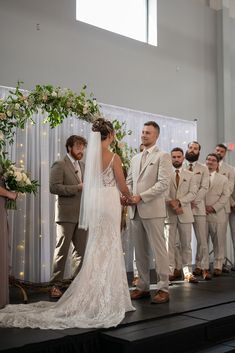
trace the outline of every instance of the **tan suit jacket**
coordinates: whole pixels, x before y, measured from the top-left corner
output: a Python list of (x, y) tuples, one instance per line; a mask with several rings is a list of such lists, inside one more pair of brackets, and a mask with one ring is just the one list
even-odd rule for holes
[[(235, 179), (234, 182), (233, 191), (230, 197), (230, 205), (232, 208), (235, 204)], [(233, 167), (234, 172), (235, 174), (235, 170)]]
[(212, 185), (210, 185), (209, 189), (206, 195), (206, 199), (205, 200), (206, 206), (212, 206), (214, 209), (216, 213), (214, 213), (207, 215), (207, 222), (220, 223), (226, 222), (227, 218), (225, 207), (226, 203), (228, 203), (230, 192), (227, 178), (224, 176), (218, 173), (216, 173), (213, 180)]
[[(234, 168), (230, 165), (224, 162), (223, 162), (219, 169), (218, 173), (226, 177), (227, 177), (228, 181), (230, 196), (233, 192), (235, 179), (235, 173)], [(225, 206), (226, 213), (231, 213), (230, 204), (229, 199)]]
[(165, 152), (159, 150), (156, 146), (149, 156), (141, 171), (140, 166), (142, 153), (139, 154), (133, 157), (127, 178), (127, 184), (134, 195), (137, 194), (141, 196), (142, 200), (135, 206), (130, 207), (130, 218), (133, 219), (135, 214), (136, 207), (137, 207), (140, 218), (146, 219), (164, 217), (166, 217), (165, 195), (169, 185), (172, 167), (170, 156)]
[(195, 181), (198, 189), (196, 197), (194, 201), (194, 202), (196, 206), (192, 209), (193, 215), (199, 216), (206, 215), (205, 204), (205, 197), (207, 192), (209, 188), (209, 172), (207, 167), (198, 162), (196, 162), (193, 168), (193, 173), (195, 177)]
[(167, 216), (166, 223), (173, 223), (177, 217), (180, 223), (192, 223), (194, 220), (192, 211), (191, 206), (191, 202), (195, 199), (197, 191), (196, 178), (192, 172), (182, 169), (179, 175), (180, 176), (178, 188), (177, 189), (175, 170), (172, 171), (170, 184), (169, 193), (166, 199), (169, 200), (173, 200), (178, 199), (180, 202), (184, 214), (176, 215), (171, 208), (172, 207), (167, 206)]
[[(79, 221), (79, 217), (81, 194), (81, 190), (78, 189), (78, 184), (82, 182), (77, 176), (73, 165), (67, 155), (63, 160), (57, 161), (53, 164), (51, 168), (50, 179), (50, 192), (57, 195), (56, 199), (55, 218), (55, 222), (63, 222), (76, 223)], [(79, 164), (81, 169), (82, 177), (84, 173), (84, 163), (79, 160)]]

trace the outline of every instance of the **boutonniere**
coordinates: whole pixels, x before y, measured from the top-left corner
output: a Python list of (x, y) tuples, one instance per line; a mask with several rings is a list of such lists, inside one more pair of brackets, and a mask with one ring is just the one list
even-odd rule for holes
[(187, 179), (183, 179), (183, 181), (187, 181)]
[(149, 165), (150, 166), (155, 164), (153, 163), (152, 161)]

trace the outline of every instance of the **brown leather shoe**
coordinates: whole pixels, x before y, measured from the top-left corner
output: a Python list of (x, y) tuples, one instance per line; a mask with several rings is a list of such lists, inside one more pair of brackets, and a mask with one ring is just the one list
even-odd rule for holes
[(202, 276), (204, 280), (211, 280), (212, 278), (212, 276), (210, 272), (208, 271), (210, 270), (203, 270), (202, 272)]
[(173, 275), (169, 275), (169, 281), (175, 281), (176, 279), (177, 278)]
[(216, 269), (218, 268), (214, 269), (213, 275), (216, 277), (220, 276), (222, 274), (222, 270), (220, 269)]
[(191, 283), (198, 283), (198, 281), (196, 277), (192, 274), (189, 274), (185, 276), (184, 279), (186, 282)]
[(174, 269), (174, 275), (175, 279), (183, 278), (182, 277), (182, 271), (178, 269)]
[(202, 270), (201, 268), (197, 267), (196, 267), (193, 272), (193, 275), (197, 276), (201, 276), (203, 271)]
[(63, 293), (62, 292), (59, 288), (60, 287), (58, 287), (54, 285), (51, 289), (49, 295), (50, 293), (50, 297), (53, 298), (59, 298), (61, 297)]
[(150, 297), (150, 292), (148, 291), (143, 291), (136, 289), (132, 291), (130, 295), (132, 300), (136, 300), (144, 298)]
[(133, 287), (137, 286), (139, 279), (139, 277), (137, 276), (135, 277), (134, 277), (132, 281), (132, 285)]
[(158, 304), (165, 303), (169, 302), (169, 293), (161, 290), (159, 290), (155, 296), (153, 298), (151, 302), (154, 303)]

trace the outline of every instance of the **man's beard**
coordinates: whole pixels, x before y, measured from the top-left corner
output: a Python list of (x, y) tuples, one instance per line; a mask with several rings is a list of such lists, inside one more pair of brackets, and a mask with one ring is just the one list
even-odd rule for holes
[(192, 162), (192, 163), (196, 161), (198, 161), (199, 157), (199, 154), (195, 154), (191, 152), (186, 151), (185, 156), (185, 157), (188, 162)]
[(220, 154), (215, 153), (219, 159), (220, 162), (223, 158)]
[(183, 165), (182, 164), (181, 162), (173, 162), (173, 166), (178, 169), (179, 168)]

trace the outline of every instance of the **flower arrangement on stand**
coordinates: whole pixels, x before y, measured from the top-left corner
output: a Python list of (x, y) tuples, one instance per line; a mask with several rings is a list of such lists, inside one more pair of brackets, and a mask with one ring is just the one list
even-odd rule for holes
[[(36, 194), (39, 184), (37, 180), (30, 180), (29, 174), (25, 171), (23, 166), (19, 167), (16, 167), (10, 160), (6, 159), (3, 159), (0, 155), (0, 163), (2, 167), (3, 173), (3, 179), (5, 182), (6, 187), (8, 190), (23, 194), (28, 193), (32, 193)], [(8, 199), (6, 201), (5, 207), (8, 209), (16, 210), (17, 208), (16, 204), (16, 200), (12, 200)]]
[(130, 162), (133, 155), (137, 153), (137, 150), (132, 148), (133, 147), (129, 147), (127, 143), (123, 141), (124, 138), (132, 134), (132, 130), (127, 130), (126, 122), (121, 122), (116, 119), (112, 121), (112, 122), (115, 132), (115, 138), (111, 146), (111, 151), (119, 155), (121, 159), (124, 172), (125, 176), (127, 176), (127, 173), (130, 166)]
[[(112, 122), (115, 132), (115, 138), (113, 142), (110, 147), (112, 151), (120, 156), (125, 177), (127, 176), (127, 173), (130, 166), (131, 159), (133, 155), (137, 153), (137, 150), (132, 148), (133, 147), (129, 147), (127, 143), (123, 141), (124, 138), (132, 134), (132, 130), (127, 130), (126, 122), (121, 122), (116, 119), (112, 121)], [(127, 212), (127, 206), (123, 206), (122, 208), (121, 223), (121, 230), (125, 230), (126, 226)]]

